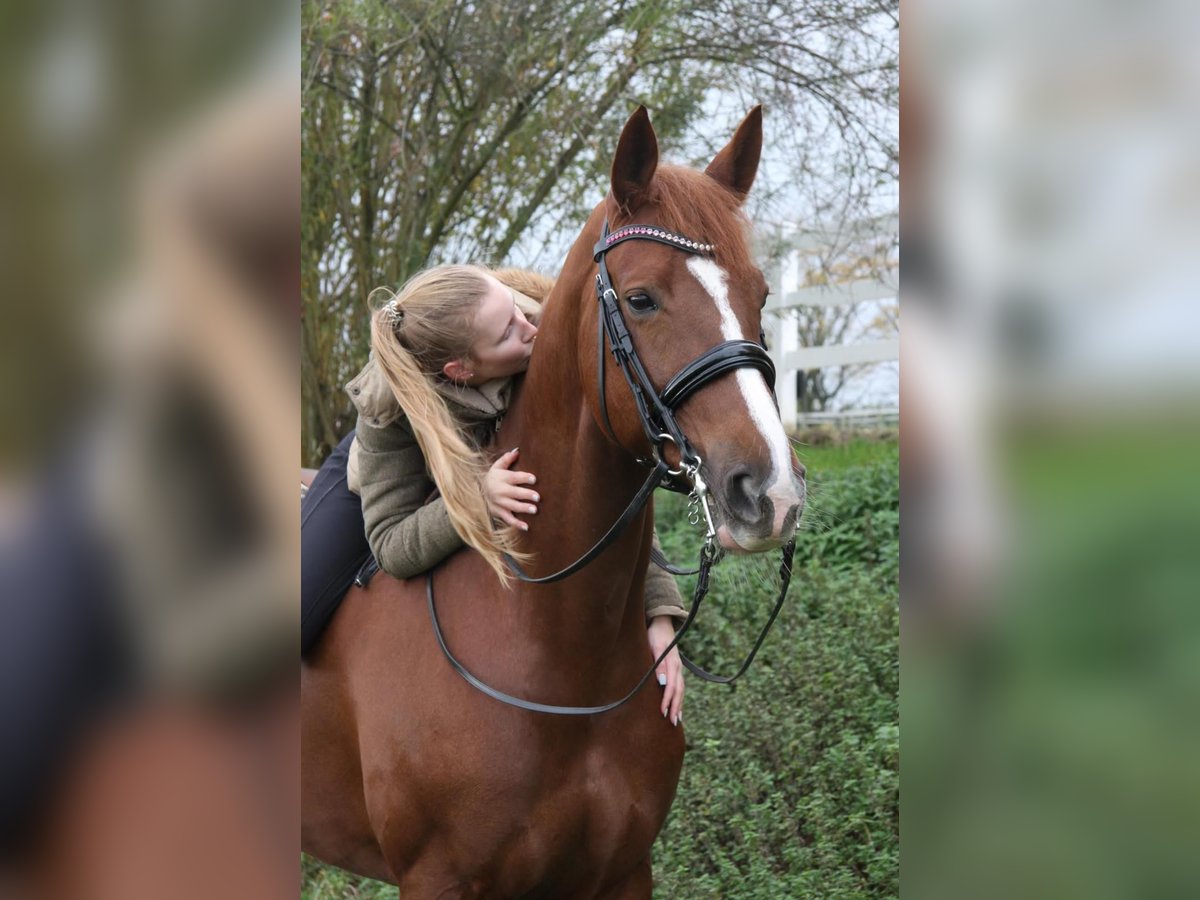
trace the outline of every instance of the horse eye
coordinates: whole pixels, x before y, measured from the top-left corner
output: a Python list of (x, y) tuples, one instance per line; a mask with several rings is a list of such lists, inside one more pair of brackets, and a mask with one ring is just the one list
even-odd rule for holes
[(633, 311), (641, 313), (649, 312), (658, 308), (655, 302), (647, 295), (639, 293), (629, 295), (626, 299), (626, 302)]

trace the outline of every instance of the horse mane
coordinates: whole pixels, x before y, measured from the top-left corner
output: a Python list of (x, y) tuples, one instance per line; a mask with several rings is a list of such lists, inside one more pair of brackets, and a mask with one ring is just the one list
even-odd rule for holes
[[(715, 245), (714, 260), (735, 277), (755, 269), (749, 243), (751, 223), (742, 208), (739, 198), (708, 175), (694, 169), (673, 165), (660, 165), (655, 172), (644, 205), (654, 208), (657, 214), (657, 224), (695, 240)], [(626, 222), (614, 222), (611, 227), (615, 228)]]

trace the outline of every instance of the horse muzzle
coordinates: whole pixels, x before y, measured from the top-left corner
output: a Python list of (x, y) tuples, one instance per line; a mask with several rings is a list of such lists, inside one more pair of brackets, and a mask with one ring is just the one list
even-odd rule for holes
[(763, 474), (743, 462), (732, 467), (722, 477), (717, 495), (719, 507), (723, 521), (717, 528), (718, 542), (728, 551), (735, 553), (757, 553), (781, 547), (792, 538), (804, 508), (806, 496), (806, 485), (803, 468), (778, 478), (773, 471)]

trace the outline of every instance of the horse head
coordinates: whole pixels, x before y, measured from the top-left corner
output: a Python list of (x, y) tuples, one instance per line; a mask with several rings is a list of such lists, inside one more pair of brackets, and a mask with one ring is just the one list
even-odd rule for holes
[[(704, 172), (659, 164), (657, 140), (645, 109), (639, 107), (623, 129), (612, 166), (611, 190), (588, 226), (593, 229), (601, 217), (607, 226), (596, 251), (602, 276), (606, 270), (624, 326), (654, 392), (668, 403), (688, 446), (681, 448), (678, 440), (661, 441), (662, 458), (675, 467), (688, 461), (687, 450), (702, 461), (698, 471), (710, 489), (720, 544), (733, 552), (758, 552), (781, 546), (792, 537), (805, 501), (805, 480), (782, 427), (771, 387), (774, 372), (765, 353), (758, 350), (768, 286), (749, 249), (749, 223), (741, 208), (756, 175), (762, 144), (761, 106), (753, 109)], [(580, 329), (580, 359), (590, 361), (591, 374), (583, 373), (592, 414), (598, 426), (626, 450), (647, 459), (652, 449), (645, 418), (610, 353), (596, 348), (596, 330)], [(604, 353), (604, 369), (596, 369), (596, 352)]]

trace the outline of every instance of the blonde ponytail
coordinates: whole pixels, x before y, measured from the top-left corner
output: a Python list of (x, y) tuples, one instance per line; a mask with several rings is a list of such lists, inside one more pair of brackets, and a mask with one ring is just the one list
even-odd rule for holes
[[(529, 555), (516, 550), (519, 533), (509, 526), (499, 527), (491, 519), (483, 486), (489, 463), (469, 441), (434, 384), (446, 361), (469, 358), (476, 311), (489, 286), (483, 275), (490, 274), (522, 293), (529, 293), (509, 280), (517, 270), (501, 270), (509, 279), (474, 266), (440, 266), (415, 274), (395, 295), (383, 288), (371, 293), (372, 304), (380, 294), (389, 298), (371, 316), (371, 344), (377, 363), (409, 421), (454, 528), (467, 544), (479, 552), (506, 587), (512, 578), (501, 557), (507, 553), (522, 562), (529, 562)], [(530, 278), (517, 280), (534, 290), (549, 292), (541, 276), (526, 272)]]

